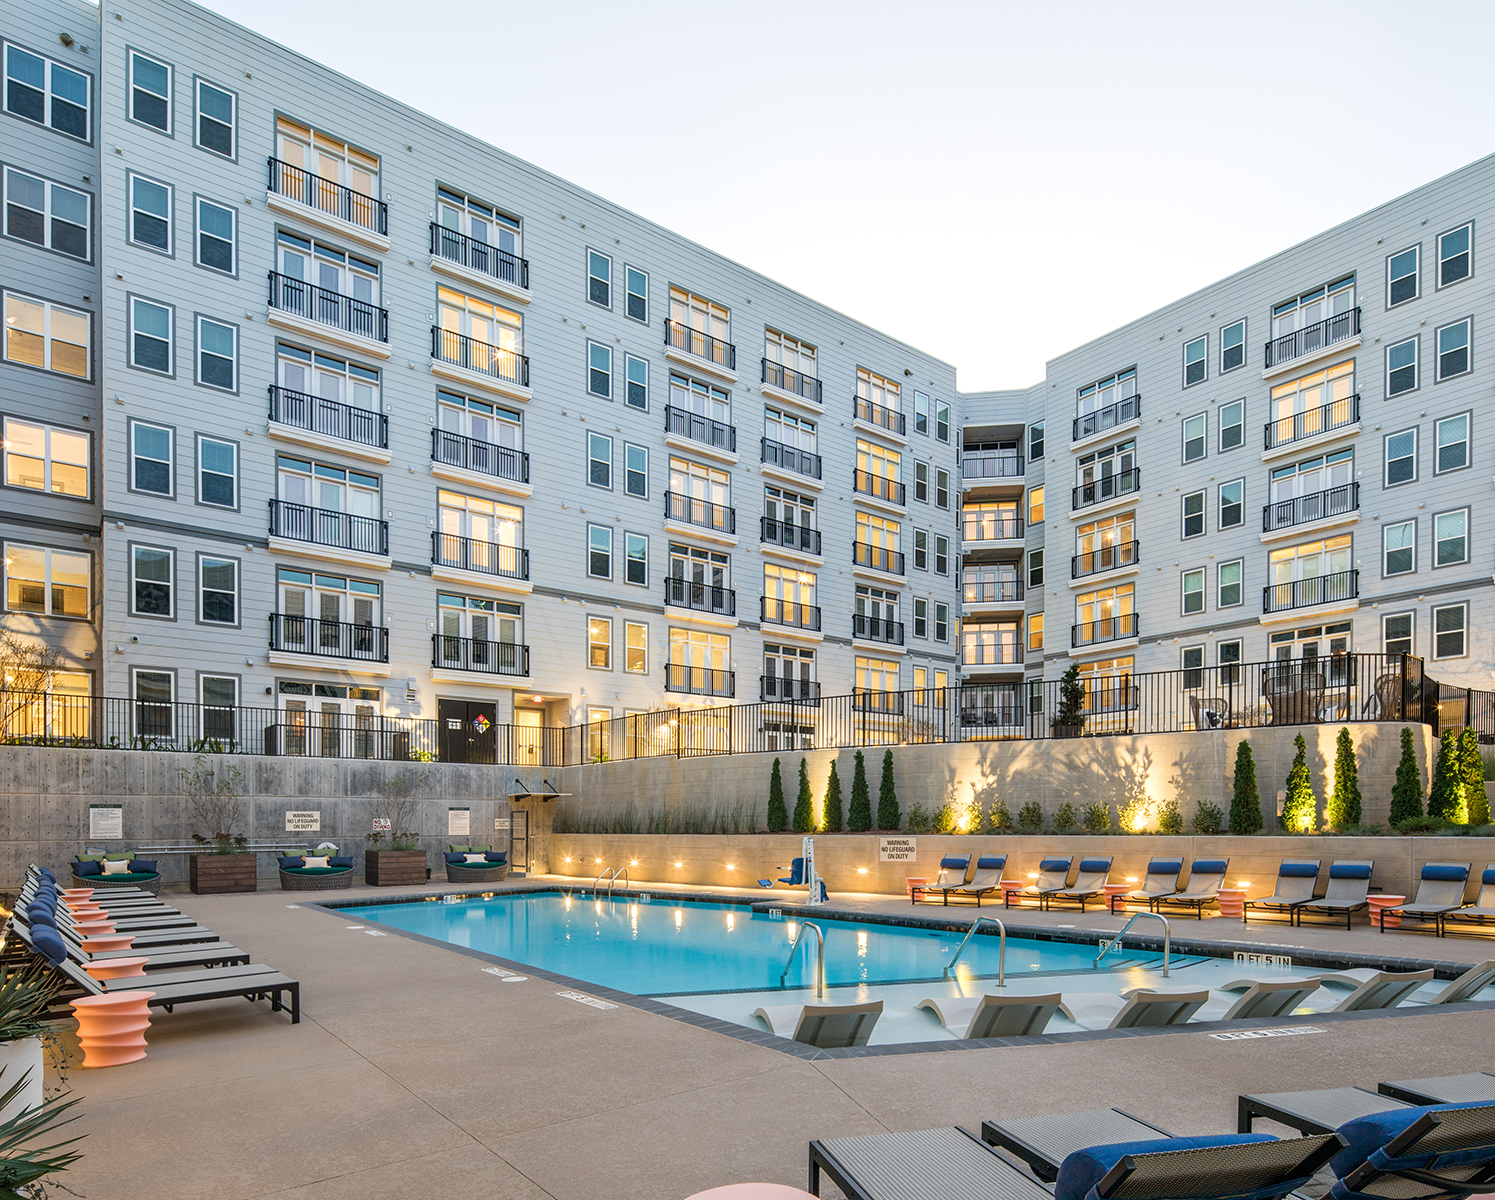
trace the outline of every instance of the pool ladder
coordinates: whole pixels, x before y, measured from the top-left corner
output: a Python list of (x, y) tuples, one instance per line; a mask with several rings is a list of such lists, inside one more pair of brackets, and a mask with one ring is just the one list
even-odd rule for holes
[(608, 883), (607, 894), (608, 899), (612, 900), (613, 885), (621, 878), (625, 891), (630, 884), (628, 868), (607, 868), (594, 880), (593, 893), (594, 897), (601, 891), (600, 885), (605, 878)]
[(1114, 949), (1119, 948), (1122, 938), (1136, 920), (1143, 918), (1158, 919), (1164, 926), (1163, 977), (1168, 978), (1170, 973), (1171, 925), (1168, 919), (1160, 913), (1139, 911), (1132, 914), (1115, 938), (1100, 944), (1099, 952), (1093, 962), (1093, 967), (1098, 967), (1102, 959)]
[(796, 938), (780, 977), (780, 987), (784, 985), (788, 972), (795, 962), (804, 940), (803, 931), (814, 931), (817, 941), (817, 949), (815, 979), (815, 996), (823, 999), (825, 986), (824, 953), (824, 934), (821, 927), (811, 922), (803, 922), (801, 936)]
[(948, 979), (970, 940), (984, 921), (997, 925), (999, 932), (999, 972), (998, 987), (1005, 987), (1005, 968), (1006, 930), (1003, 921), (995, 917), (981, 916), (972, 924), (954, 954), (944, 968), (944, 978)]

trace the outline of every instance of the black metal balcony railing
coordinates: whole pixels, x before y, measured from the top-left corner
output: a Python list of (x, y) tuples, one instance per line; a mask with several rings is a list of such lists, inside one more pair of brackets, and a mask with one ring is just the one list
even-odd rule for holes
[(268, 161), (268, 190), (383, 236), (388, 234), (388, 209), (385, 202), (272, 157)]
[(529, 289), (529, 265), (527, 260), (433, 222), (430, 225), (430, 253), (506, 284), (524, 289)]
[(529, 454), (521, 451), (439, 429), (432, 429), (432, 461), (469, 470), (497, 478), (523, 483), (529, 483)]
[(821, 609), (816, 606), (774, 597), (765, 596), (761, 598), (760, 618), (762, 622), (815, 631), (821, 630)]
[(665, 604), (722, 616), (735, 617), (735, 590), (726, 587), (670, 576), (665, 579)]
[[(1023, 730), (1028, 722), (1026, 708), (1021, 701), (1006, 703), (983, 706), (962, 707), (959, 714), (960, 725), (970, 727), (1004, 727)], [(979, 698), (974, 696), (962, 697), (963, 702), (973, 702)]]
[(912, 700), (917, 708), (917, 693), (874, 690), (854, 691), (852, 698), (852, 711), (865, 714), (885, 714), (891, 716), (900, 716), (904, 713), (906, 701)]
[(1263, 590), (1263, 612), (1271, 613), (1349, 600), (1358, 598), (1358, 571), (1353, 569), (1267, 586)]
[(735, 673), (728, 670), (699, 667), (676, 663), (667, 663), (666, 669), (665, 691), (730, 698), (735, 695)]
[(529, 579), (528, 551), (524, 548), (432, 531), (432, 565), (472, 571), (488, 575), (523, 580)]
[(904, 623), (889, 618), (873, 617), (862, 614), (854, 614), (853, 636), (858, 639), (896, 645), (904, 645)]
[(437, 668), (510, 676), (529, 676), (529, 649), (527, 645), (435, 634), (432, 639), (433, 646), (432, 667)]
[(1024, 459), (1019, 452), (976, 452), (967, 454), (962, 458), (961, 469), (962, 479), (969, 481), (988, 479), (1021, 478), (1024, 474)]
[(1269, 422), (1264, 428), (1264, 448), (1268, 449), (1297, 442), (1347, 426), (1357, 424), (1360, 419), (1360, 398), (1357, 394), (1334, 400), (1324, 405)]
[(1139, 561), (1139, 542), (1129, 541), (1099, 548), (1071, 556), (1071, 579), (1077, 579), (1100, 573), (1134, 565)]
[(1140, 417), (1140, 394), (1123, 398), (1094, 411), (1078, 415), (1072, 423), (1072, 442), (1080, 440), (1127, 423)]
[(817, 479), (822, 478), (822, 461), (819, 455), (766, 438), (761, 439), (761, 461), (765, 464), (773, 465), (798, 474)]
[(688, 495), (665, 492), (665, 518), (735, 536), (735, 508), (711, 503)]
[(895, 480), (860, 469), (854, 469), (854, 490), (861, 493), (901, 507), (905, 505), (905, 485)]
[(667, 405), (665, 409), (665, 429), (667, 433), (685, 437), (731, 453), (736, 453), (736, 431), (734, 427), (705, 416)]
[(388, 342), (388, 311), (369, 302), (357, 299), (272, 271), (269, 275), (269, 307), (375, 341)]
[(1354, 512), (1359, 509), (1359, 482), (1353, 482), (1270, 504), (1263, 507), (1263, 531), (1268, 532)]
[(311, 432), (372, 447), (388, 448), (388, 419), (385, 414), (273, 385), (269, 389), (269, 420)]
[(964, 542), (985, 542), (1021, 539), (1025, 536), (1025, 521), (1014, 511), (1010, 513), (987, 513), (979, 515), (965, 514), (962, 521), (962, 538)]
[(665, 320), (665, 345), (680, 350), (730, 371), (735, 371), (736, 348), (733, 344), (672, 320)]
[(901, 411), (891, 409), (861, 397), (854, 397), (854, 415), (856, 419), (873, 426), (896, 434), (901, 437), (905, 435), (906, 425), (904, 415)]
[(1021, 579), (1009, 579), (1005, 580), (986, 580), (975, 582), (968, 582), (963, 585), (963, 603), (970, 605), (991, 605), (1002, 604), (1007, 605), (1021, 603), (1024, 599), (1024, 588)]
[(797, 395), (818, 405), (822, 403), (822, 385), (820, 380), (765, 358), (762, 361), (762, 382), (786, 392)]
[(1024, 658), (1020, 645), (1014, 642), (980, 642), (962, 647), (961, 661), (963, 666), (975, 668), (1006, 666), (1023, 666)]
[(517, 351), (493, 346), (477, 339), (438, 327), (432, 327), (432, 357), (437, 360), (523, 387), (530, 386), (529, 358)]
[(1115, 473), (1075, 487), (1072, 491), (1072, 510), (1078, 510), (1138, 491), (1140, 482), (1140, 469), (1133, 468), (1128, 470)]
[(853, 561), (857, 565), (900, 575), (905, 574), (905, 557), (903, 553), (886, 548), (855, 540), (853, 544)]
[(761, 702), (802, 703), (818, 705), (820, 693), (818, 682), (774, 675), (760, 676), (760, 698)]
[(388, 628), (276, 613), (270, 615), (270, 649), (346, 660), (383, 663), (389, 661)]
[(1139, 624), (1137, 614), (1130, 613), (1072, 625), (1071, 648), (1076, 648), (1138, 636)]
[(270, 513), (270, 535), (325, 546), (380, 555), (388, 555), (388, 523), (384, 520), (272, 499), (269, 503)]
[(1338, 342), (1352, 338), (1361, 332), (1361, 309), (1357, 307), (1346, 312), (1336, 314), (1305, 328), (1275, 338), (1265, 344), (1265, 367), (1269, 369), (1327, 348)]
[(760, 541), (815, 556), (821, 556), (821, 535), (819, 531), (811, 527), (764, 517), (760, 521)]

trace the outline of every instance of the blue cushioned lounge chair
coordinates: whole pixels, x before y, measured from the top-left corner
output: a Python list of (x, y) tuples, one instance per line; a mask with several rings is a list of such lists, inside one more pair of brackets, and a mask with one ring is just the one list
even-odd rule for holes
[(1057, 900), (1078, 902), (1082, 913), (1089, 900), (1104, 896), (1103, 890), (1110, 872), (1113, 858), (1082, 858), (1074, 884), (1063, 888), (1040, 895), (1040, 906), (1047, 910)]
[(983, 897), (998, 889), (1001, 875), (1006, 863), (1006, 855), (980, 855), (977, 860), (976, 867), (971, 879), (942, 889), (945, 905), (949, 904), (951, 897), (974, 899), (978, 908)]
[(1004, 896), (1004, 907), (1010, 908), (1014, 898), (1038, 898), (1041, 905), (1044, 894), (1061, 890), (1067, 885), (1069, 872), (1074, 858), (1049, 857), (1042, 860), (1040, 864), (1038, 878), (1032, 885), (1016, 891), (1007, 891)]
[(1337, 1179), (1328, 1193), (1332, 1200), (1362, 1200), (1386, 1197), (1416, 1197), (1420, 1200), (1447, 1200), (1495, 1191), (1495, 1106), (1483, 1100), (1458, 1104), (1407, 1107), (1365, 1116), (1340, 1126), (1339, 1135), (1345, 1146), (1330, 1162)]
[(947, 890), (965, 883), (969, 874), (971, 855), (946, 855), (940, 861), (939, 870), (934, 881), (926, 886), (910, 888), (911, 903), (917, 903), (921, 900), (930, 900), (935, 893), (943, 894)]
[(1443, 920), (1447, 914), (1462, 907), (1464, 893), (1471, 867), (1469, 863), (1430, 863), (1423, 865), (1416, 895), (1411, 901), (1397, 908), (1382, 909), (1379, 916), (1380, 928), (1384, 933), (1387, 912), (1401, 914), (1404, 929), (1408, 918), (1424, 923), (1430, 920), (1434, 923), (1434, 928), (1441, 936)]
[(1349, 930), (1355, 912), (1368, 907), (1368, 894), (1375, 860), (1335, 860), (1329, 868), (1329, 880), (1324, 896), (1295, 905), (1292, 911), (1296, 924), (1301, 925), (1305, 914), (1312, 912), (1320, 912), (1336, 917), (1343, 916)]
[(1245, 924), (1254, 909), (1287, 914), (1291, 924), (1293, 920), (1293, 911), (1298, 905), (1312, 900), (1315, 895), (1317, 878), (1321, 868), (1321, 860), (1284, 860), (1280, 865), (1275, 886), (1272, 895), (1246, 901), (1243, 906), (1242, 919)]
[(1197, 918), (1202, 920), (1202, 910), (1206, 906), (1217, 902), (1218, 893), (1224, 882), (1229, 859), (1194, 859), (1191, 865), (1188, 884), (1185, 888), (1169, 896), (1159, 898), (1157, 904), (1160, 910), (1162, 906), (1195, 907)]

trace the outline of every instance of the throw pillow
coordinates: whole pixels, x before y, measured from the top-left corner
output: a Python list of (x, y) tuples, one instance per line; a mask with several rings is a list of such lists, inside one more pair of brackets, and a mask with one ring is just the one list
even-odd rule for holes
[(304, 866), (302, 856), (279, 856), (279, 865), (281, 869), (296, 869)]
[(97, 862), (102, 861), (104, 857), (104, 853), (91, 853), (89, 854), (79, 854), (75, 856), (76, 861), (83, 862)]
[(132, 859), (130, 862), (130, 869), (132, 873), (158, 873), (157, 860), (152, 860)]
[(470, 852), (471, 847), (464, 845), (449, 845), (449, 852), (463, 854)]
[(87, 860), (74, 863), (73, 873), (80, 877), (97, 876), (102, 874), (102, 864), (96, 860)]
[(494, 852), (490, 851), (485, 853), (484, 857), (487, 862), (492, 863), (502, 863), (506, 861), (507, 856), (507, 852)]
[(353, 856), (329, 856), (329, 866), (351, 868), (353, 865)]
[(329, 865), (327, 856), (314, 857), (312, 856), (306, 856), (304, 860), (304, 865), (308, 868), (325, 868)]
[(104, 876), (129, 874), (130, 863), (128, 859), (107, 859), (101, 864)]
[(466, 853), (463, 857), (465, 862), (469, 864), (477, 863), (482, 864), (486, 862), (486, 858), (484, 853)]

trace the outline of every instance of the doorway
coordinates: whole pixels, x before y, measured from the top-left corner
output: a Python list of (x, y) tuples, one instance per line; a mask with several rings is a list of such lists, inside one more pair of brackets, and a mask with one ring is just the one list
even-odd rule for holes
[(440, 729), (440, 760), (447, 762), (472, 763), (494, 763), (496, 720), (495, 703), (438, 699), (438, 721)]

